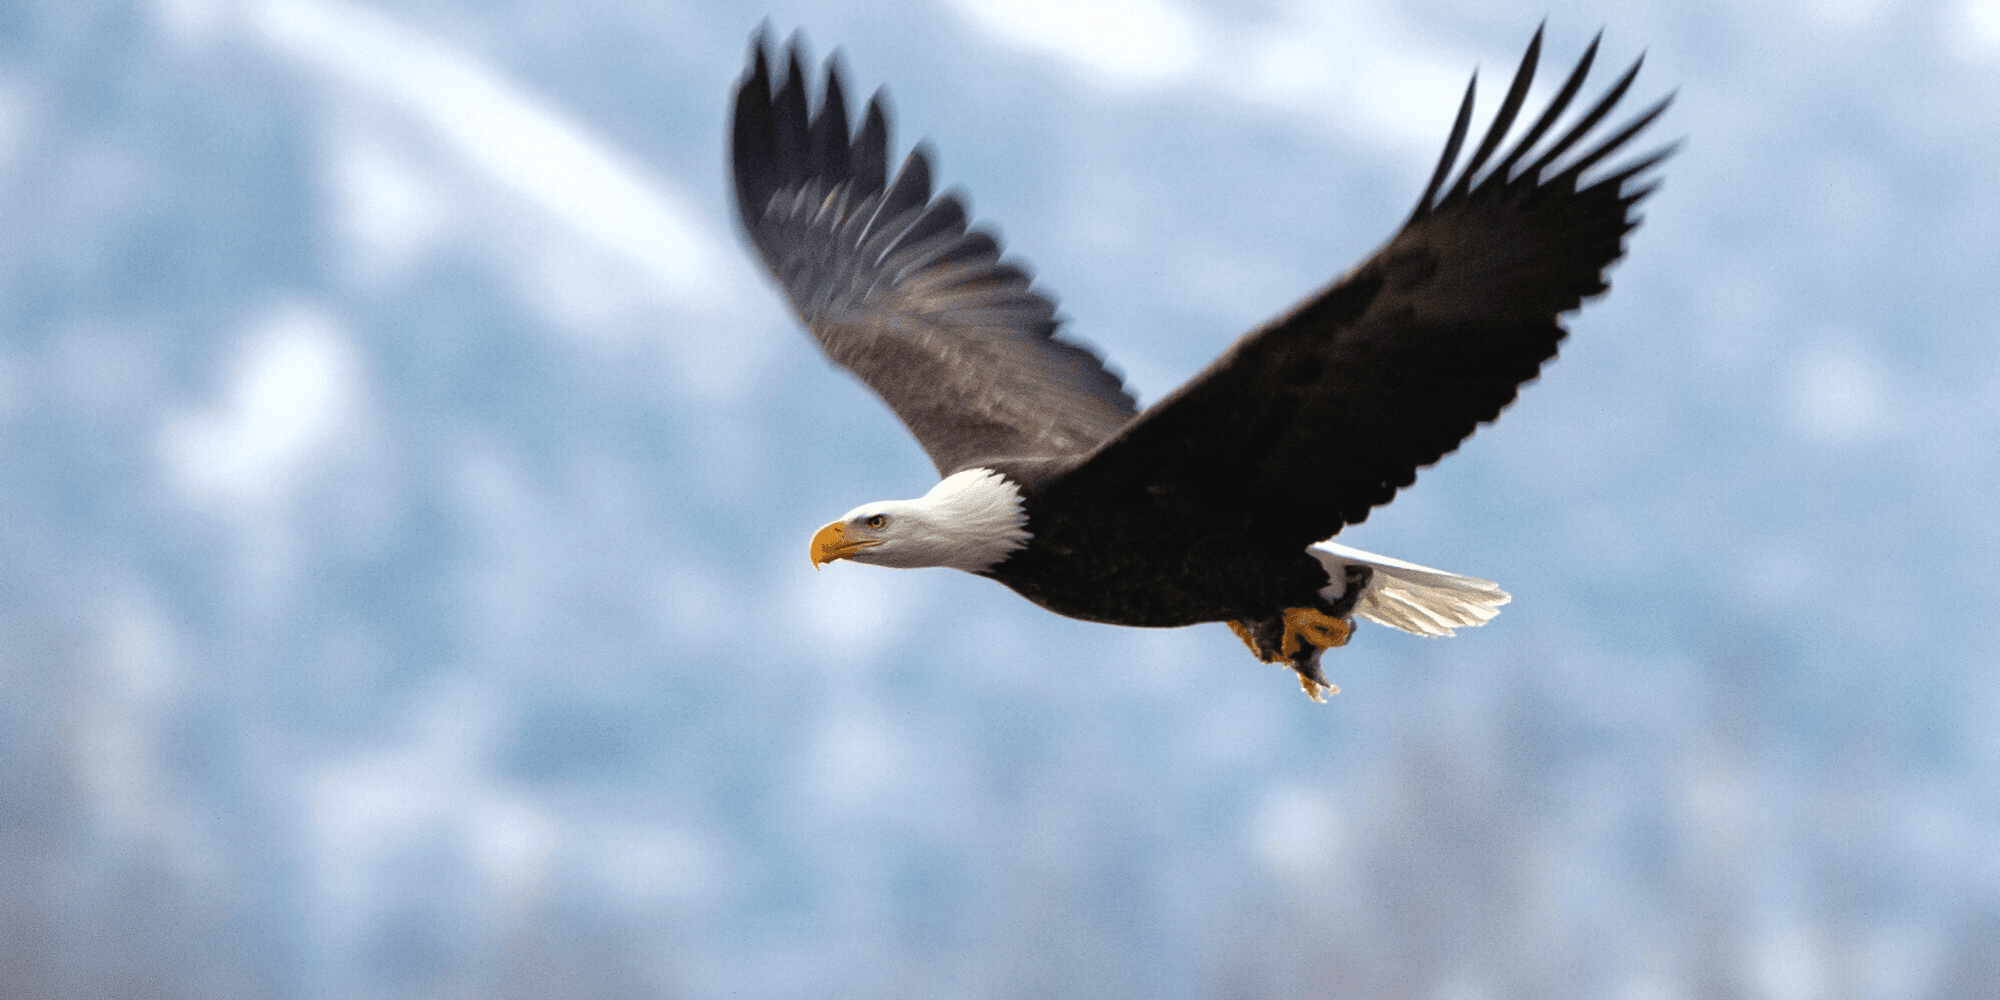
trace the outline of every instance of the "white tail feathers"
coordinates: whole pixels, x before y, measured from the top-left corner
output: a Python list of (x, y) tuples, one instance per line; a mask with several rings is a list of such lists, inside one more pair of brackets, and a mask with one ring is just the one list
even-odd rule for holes
[(1324, 565), (1333, 583), (1321, 593), (1326, 600), (1338, 600), (1344, 593), (1345, 566), (1356, 565), (1369, 567), (1373, 572), (1354, 608), (1354, 615), (1412, 633), (1429, 636), (1452, 636), (1456, 628), (1481, 625), (1497, 615), (1499, 606), (1508, 603), (1512, 598), (1494, 582), (1450, 573), (1328, 542), (1307, 549)]

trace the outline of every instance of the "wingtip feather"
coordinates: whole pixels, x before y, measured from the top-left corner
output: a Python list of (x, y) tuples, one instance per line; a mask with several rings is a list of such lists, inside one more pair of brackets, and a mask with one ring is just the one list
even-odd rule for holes
[(878, 88), (870, 100), (864, 116), (863, 123), (851, 146), (851, 173), (857, 181), (857, 186), (865, 195), (883, 190), (887, 182), (887, 161), (891, 132), (886, 102), (886, 91)]
[(1496, 112), (1481, 142), (1444, 199), (1450, 201), (1465, 197), (1470, 189), (1475, 175), (1501, 143), (1510, 129), (1525, 99), (1537, 69), (1543, 36), (1543, 27), (1538, 27), (1526, 50), (1500, 107)]
[[(1503, 160), (1489, 174), (1487, 184), (1507, 185), (1514, 181), (1513, 169), (1520, 159), (1527, 155), (1554, 124), (1579, 91), (1594, 63), (1602, 34), (1602, 30), (1587, 46), (1556, 96), (1549, 103), (1541, 115)], [(1532, 180), (1527, 173), (1523, 177)]]
[(1423, 217), (1432, 211), (1436, 195), (1450, 175), (1451, 171), (1469, 128), (1476, 92), (1477, 74), (1475, 70), (1468, 84), (1450, 134), (1435, 171), (1412, 215), (1412, 221)]
[(1523, 173), (1523, 177), (1536, 178), (1602, 121), (1623, 97), (1634, 82), (1643, 62), (1642, 57), (1634, 63), (1578, 121)]

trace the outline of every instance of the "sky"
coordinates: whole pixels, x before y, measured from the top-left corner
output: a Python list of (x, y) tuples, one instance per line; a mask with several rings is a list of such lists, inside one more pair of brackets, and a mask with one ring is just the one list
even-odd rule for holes
[[(164, 0), (0, 7), (0, 480), (0, 980), (18, 997), (1241, 997), (1966, 998), (2000, 992), (2000, 528), (2000, 370), (1991, 306), (2000, 269), (2000, 4), (1928, 3), (977, 2), (731, 6), (626, 0)], [(890, 89), (897, 155), (922, 138), (971, 207), (1147, 403), (1383, 242), (1413, 205), (1475, 67), (1484, 118), (1537, 24), (1547, 23), (1543, 74), (1553, 78), (1603, 29), (1595, 87), (1644, 54), (1631, 108), (1676, 92), (1656, 139), (1684, 139), (1603, 297), (1569, 319), (1572, 339), (1515, 406), (1341, 541), (1500, 582), (1515, 598), (1491, 624), (1434, 641), (1367, 625), (1323, 666), (1344, 693), (1317, 706), (1219, 626), (1134, 631), (1060, 619), (967, 574), (807, 563), (812, 531), (863, 501), (920, 495), (936, 479), (920, 450), (872, 395), (822, 359), (741, 242), (724, 171), (728, 99), (758, 25), (841, 59), (850, 95)]]

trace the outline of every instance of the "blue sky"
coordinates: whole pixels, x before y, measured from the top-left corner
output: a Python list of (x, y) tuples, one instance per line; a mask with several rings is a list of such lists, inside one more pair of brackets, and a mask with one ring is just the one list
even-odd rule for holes
[[(905, 5), (168, 0), (0, 9), (0, 638), (1, 976), (37, 996), (1216, 996), (1975, 997), (2000, 981), (2000, 674), (1993, 669), (2000, 376), (1991, 319), (2000, 227), (2000, 5), (1940, 4), (964, 3)], [(1574, 316), (1564, 353), (1505, 416), (1342, 541), (1499, 581), (1516, 599), (1493, 624), (1434, 642), (1368, 626), (1325, 667), (1346, 693), (1317, 707), (1219, 627), (1143, 632), (1061, 620), (963, 574), (806, 564), (811, 531), (861, 501), (921, 494), (935, 478), (916, 446), (864, 389), (822, 361), (738, 241), (723, 175), (724, 117), (750, 34), (763, 18), (844, 56), (851, 94), (891, 88), (899, 149), (928, 136), (941, 170), (1148, 402), (1389, 236), (1420, 190), (1468, 72), (1481, 69), (1483, 114), (1544, 16), (1547, 67), (1563, 67), (1602, 26), (1601, 78), (1645, 52), (1635, 103), (1679, 89), (1659, 138), (1687, 137), (1605, 297)]]

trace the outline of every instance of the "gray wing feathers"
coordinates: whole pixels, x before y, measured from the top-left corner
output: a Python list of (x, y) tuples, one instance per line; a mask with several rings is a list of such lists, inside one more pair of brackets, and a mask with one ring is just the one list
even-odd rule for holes
[(1001, 260), (1001, 245), (991, 234), (970, 229), (961, 194), (932, 195), (931, 151), (920, 143), (892, 179), (887, 175), (888, 127), (881, 96), (871, 100), (860, 131), (850, 138), (842, 86), (832, 65), (818, 112), (809, 116), (799, 55), (794, 45), (785, 82), (773, 95), (761, 37), (754, 45), (751, 69), (738, 89), (733, 137), (735, 178), (740, 210), (751, 241), (829, 357), (858, 376), (892, 407), (944, 475), (986, 458), (1084, 453), (1125, 424), (1136, 413), (1130, 394), (1090, 349), (1058, 339), (1054, 304), (1033, 289), (1023, 268)]

